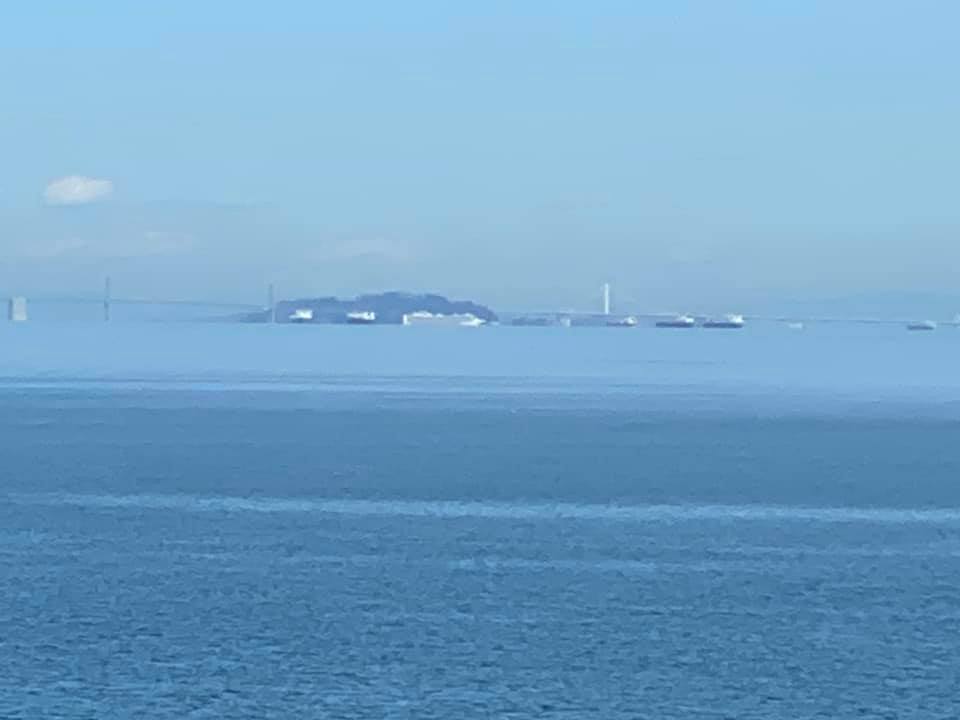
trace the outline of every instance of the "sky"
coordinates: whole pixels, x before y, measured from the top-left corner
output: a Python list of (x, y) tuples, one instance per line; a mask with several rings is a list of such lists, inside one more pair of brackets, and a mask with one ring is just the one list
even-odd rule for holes
[(743, 2), (503, 0), (321, 3), (286, 0), (135, 3), (124, 1), (35, 2), (5, 6), (0, 40), (0, 295), (96, 294), (109, 273), (118, 297), (258, 301), (273, 282), (282, 298), (392, 290), (435, 291), (515, 309), (590, 308), (599, 303), (601, 283), (610, 281), (619, 306), (655, 311), (708, 307), (731, 312), (786, 300), (816, 302), (875, 293), (953, 293), (960, 264), (960, 92), (959, 3), (810, 0), (800, 3)]

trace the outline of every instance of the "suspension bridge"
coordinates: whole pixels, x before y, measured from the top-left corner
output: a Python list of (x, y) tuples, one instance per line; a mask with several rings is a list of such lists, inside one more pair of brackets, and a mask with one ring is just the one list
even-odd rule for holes
[(269, 286), (265, 304), (216, 300), (173, 298), (151, 298), (115, 296), (112, 291), (111, 278), (106, 278), (101, 296), (96, 296), (89, 294), (42, 294), (28, 296), (14, 296), (9, 298), (8, 320), (25, 322), (28, 318), (28, 304), (84, 306), (99, 306), (103, 321), (109, 322), (113, 317), (115, 307), (131, 307), (184, 308), (208, 311), (217, 314), (260, 312), (269, 313), (272, 320), (275, 306), (273, 285)]

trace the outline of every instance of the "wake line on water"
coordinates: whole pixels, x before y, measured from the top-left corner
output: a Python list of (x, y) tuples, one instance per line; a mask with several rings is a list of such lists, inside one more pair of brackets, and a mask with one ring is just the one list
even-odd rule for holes
[(183, 494), (84, 494), (38, 493), (34, 494), (8, 494), (7, 501), (22, 505), (71, 506), (84, 508), (166, 510), (201, 513), (285, 513), (354, 516), (377, 516), (450, 519), (467, 518), (548, 521), (562, 520), (611, 521), (630, 523), (662, 523), (704, 521), (730, 521), (913, 524), (960, 524), (960, 508), (918, 509), (844, 507), (815, 507), (764, 505), (677, 504), (613, 505), (565, 503), (502, 503), (482, 501), (437, 501), (269, 498), (247, 498), (236, 496), (198, 496)]

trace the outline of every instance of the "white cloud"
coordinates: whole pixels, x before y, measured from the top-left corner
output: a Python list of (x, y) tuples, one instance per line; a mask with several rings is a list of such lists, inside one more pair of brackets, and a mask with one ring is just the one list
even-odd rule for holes
[(19, 257), (35, 259), (72, 258), (129, 260), (133, 259), (183, 255), (189, 253), (195, 244), (191, 235), (156, 231), (149, 231), (144, 233), (127, 236), (126, 234), (98, 234), (93, 239), (74, 236), (61, 238), (39, 238), (33, 242), (16, 244), (8, 253)]
[(45, 203), (53, 206), (80, 205), (95, 202), (109, 196), (113, 190), (113, 183), (109, 180), (91, 178), (83, 176), (74, 175), (60, 178), (49, 183), (44, 190), (43, 198)]
[(89, 247), (88, 243), (80, 238), (72, 237), (47, 242), (32, 243), (27, 246), (22, 247), (19, 254), (23, 257), (35, 259), (48, 259), (83, 255)]
[(142, 243), (130, 246), (131, 255), (156, 255), (175, 254), (189, 251), (193, 245), (193, 237), (186, 234), (162, 231), (149, 231), (144, 234)]
[(311, 253), (312, 259), (317, 260), (347, 260), (368, 259), (397, 262), (410, 259), (411, 249), (407, 243), (397, 240), (376, 237), (372, 238), (357, 238), (340, 241), (323, 247)]

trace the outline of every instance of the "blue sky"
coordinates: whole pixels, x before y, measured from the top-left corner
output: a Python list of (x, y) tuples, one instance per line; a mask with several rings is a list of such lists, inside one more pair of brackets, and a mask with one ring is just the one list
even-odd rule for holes
[(37, 294), (98, 288), (107, 272), (124, 295), (254, 299), (271, 280), (287, 295), (351, 293), (391, 288), (430, 289), (521, 307), (593, 303), (600, 282), (611, 280), (621, 301), (650, 309), (737, 305), (887, 291), (952, 291), (960, 256), (958, 43), (960, 5), (950, 2), (383, 2), (58, 2), (39, 1), (5, 9), (0, 32), (0, 139), (0, 291)]

